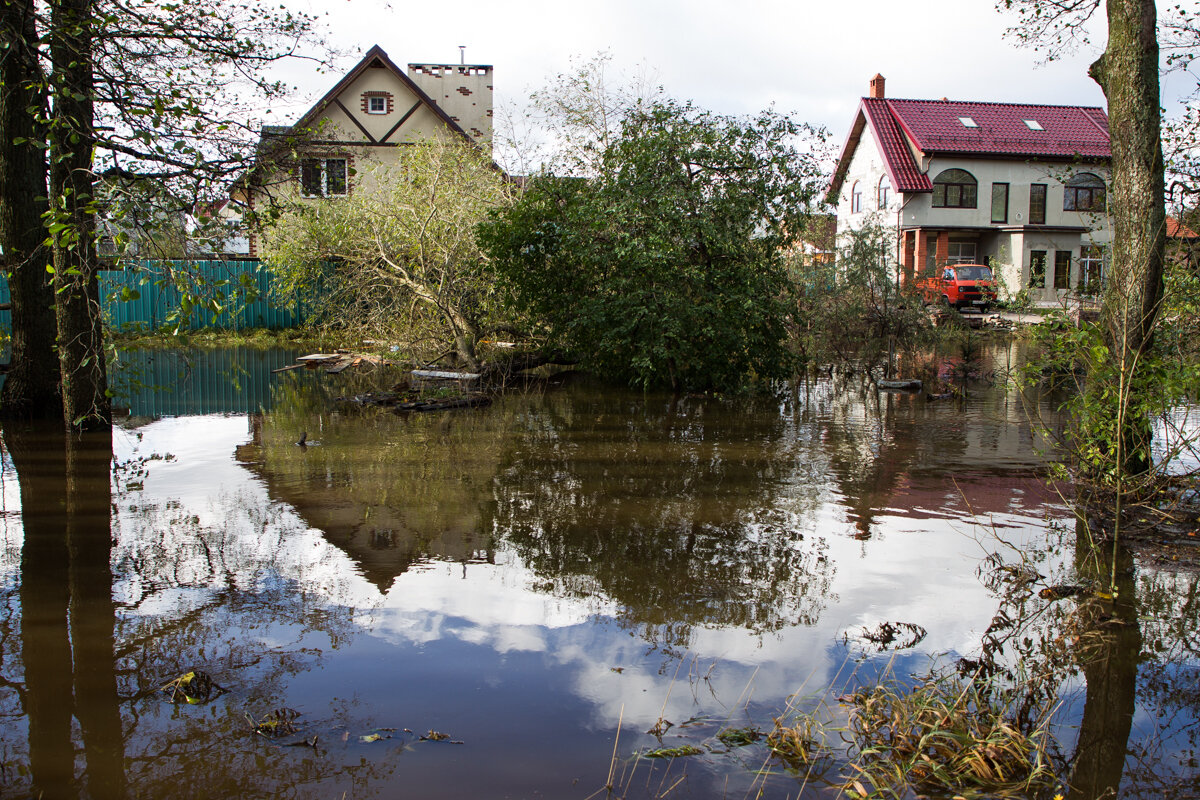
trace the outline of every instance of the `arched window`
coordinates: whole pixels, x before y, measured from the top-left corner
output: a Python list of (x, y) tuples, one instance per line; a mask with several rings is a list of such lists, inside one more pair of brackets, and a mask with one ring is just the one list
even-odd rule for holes
[(932, 205), (936, 208), (977, 208), (977, 182), (973, 175), (962, 169), (953, 168), (945, 170), (938, 175), (933, 181), (933, 192)]
[(877, 197), (878, 203), (878, 209), (882, 210), (886, 209), (890, 200), (892, 187), (888, 176), (885, 173), (881, 178), (878, 187)]
[(1064, 203), (1063, 210), (1068, 211), (1103, 211), (1105, 207), (1105, 199), (1106, 191), (1104, 181), (1097, 175), (1090, 173), (1076, 173), (1066, 184), (1064, 190)]
[(855, 181), (852, 186), (851, 191), (851, 213), (858, 213), (862, 211), (862, 186), (860, 181)]

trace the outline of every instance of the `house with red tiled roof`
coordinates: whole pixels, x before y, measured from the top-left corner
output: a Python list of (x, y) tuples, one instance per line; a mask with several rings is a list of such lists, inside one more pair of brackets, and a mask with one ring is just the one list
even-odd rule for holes
[(830, 184), (827, 200), (837, 207), (839, 239), (870, 221), (895, 230), (894, 267), (903, 281), (950, 263), (982, 263), (991, 265), (1009, 296), (1026, 289), (1031, 299), (1038, 303), (1062, 302), (1074, 292), (1094, 293), (1103, 277), (1105, 257), (1110, 238), (1106, 214), (1106, 191), (1111, 157), (1107, 113), (1099, 107), (1034, 105), (969, 101), (896, 99), (885, 97), (885, 80), (880, 74), (871, 79), (869, 96), (862, 98)]
[[(387, 176), (387, 167), (402, 159), (404, 147), (427, 137), (458, 137), (477, 145), (490, 156), (492, 146), (493, 90), (492, 65), (409, 63), (405, 71), (377, 44), (293, 125), (263, 126), (256, 167), (244, 181), (234, 199), (250, 209), (269, 200), (302, 202), (343, 197), (376, 189), (376, 176)], [(250, 255), (256, 255), (256, 240), (250, 237)]]

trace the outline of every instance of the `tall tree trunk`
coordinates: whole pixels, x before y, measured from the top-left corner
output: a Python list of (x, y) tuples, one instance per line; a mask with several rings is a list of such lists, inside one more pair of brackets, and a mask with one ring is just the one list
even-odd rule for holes
[[(1159, 64), (1155, 0), (1106, 0), (1109, 35), (1106, 51), (1088, 71), (1104, 91), (1108, 104), (1112, 159), (1112, 171), (1108, 200), (1113, 236), (1111, 267), (1103, 299), (1103, 318), (1112, 358), (1119, 363), (1126, 380), (1137, 375), (1150, 346), (1163, 292), (1163, 260), (1165, 239), (1164, 166), (1161, 139)], [(1150, 421), (1129, 414), (1117, 436), (1122, 446), (1120, 468), (1134, 475), (1149, 470)]]
[(0, 0), (0, 245), (3, 249), (3, 269), (9, 276), (12, 327), (11, 366), (0, 394), (0, 413), (9, 416), (52, 416), (61, 414), (59, 362), (54, 350), (56, 332), (54, 297), (48, 271), (49, 253), (44, 247), (45, 231), (42, 216), (46, 208), (47, 169), (45, 151), (40, 143), (46, 133), (37, 118), (45, 107), (44, 80), (36, 52), (35, 10), (33, 0)]
[(107, 393), (106, 367), (94, 241), (95, 223), (93, 152), (95, 141), (93, 116), (92, 19), (92, 0), (54, 0), (51, 5), (52, 114), (51, 121), (51, 183), (54, 280), (64, 415), (68, 427), (95, 428), (111, 426), (111, 408)]

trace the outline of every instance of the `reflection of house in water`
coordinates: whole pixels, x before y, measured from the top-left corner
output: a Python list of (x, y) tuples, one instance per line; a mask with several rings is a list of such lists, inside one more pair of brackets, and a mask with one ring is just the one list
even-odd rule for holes
[[(263, 479), (272, 500), (288, 504), (308, 525), (322, 532), (326, 540), (346, 553), (369, 581), (385, 594), (397, 577), (417, 565), (437, 559), (464, 563), (493, 560), (491, 537), (483, 532), (483, 507), (472, 488), (471, 469), (465, 465), (463, 474), (438, 474), (437, 468), (426, 468), (421, 459), (400, 457), (382, 462), (378, 441), (379, 429), (357, 420), (350, 424), (326, 426), (320, 444), (303, 448), (294, 444), (299, 432), (285, 437), (277, 425), (264, 424), (263, 416), (251, 416), (251, 441), (237, 449), (236, 459)], [(401, 421), (385, 416), (379, 422), (401, 428)], [(423, 439), (415, 436), (411, 447), (420, 448)]]
[[(1029, 418), (1034, 410), (1015, 391), (978, 387), (967, 402), (948, 400), (929, 402), (924, 394), (881, 394), (868, 385), (861, 391), (846, 390), (836, 393), (830, 407), (832, 419), (823, 427), (822, 440), (835, 481), (859, 538), (869, 538), (877, 518), (884, 515), (921, 519), (947, 518), (947, 509), (968, 509), (978, 515), (1010, 513), (1016, 508), (1052, 502), (1053, 494), (1034, 473), (1043, 464), (1029, 444), (1035, 432)], [(985, 351), (982, 365), (985, 373), (1009, 363), (1004, 343)], [(1046, 419), (1054, 413), (1049, 407), (1039, 409)]]

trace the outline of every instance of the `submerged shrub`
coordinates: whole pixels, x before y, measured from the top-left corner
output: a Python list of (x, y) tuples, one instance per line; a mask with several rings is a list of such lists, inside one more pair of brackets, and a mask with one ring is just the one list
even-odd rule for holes
[(1048, 735), (1044, 722), (1028, 733), (1009, 720), (1007, 710), (973, 684), (950, 678), (932, 678), (912, 689), (891, 683), (861, 690), (847, 698), (852, 705), (847, 730), (860, 754), (853, 767), (860, 775), (847, 788), (860, 795), (868, 795), (862, 781), (870, 782), (875, 793), (902, 797), (909, 787), (920, 792), (974, 792), (990, 794), (1026, 794), (1052, 788), (1056, 781), (1045, 753)]

